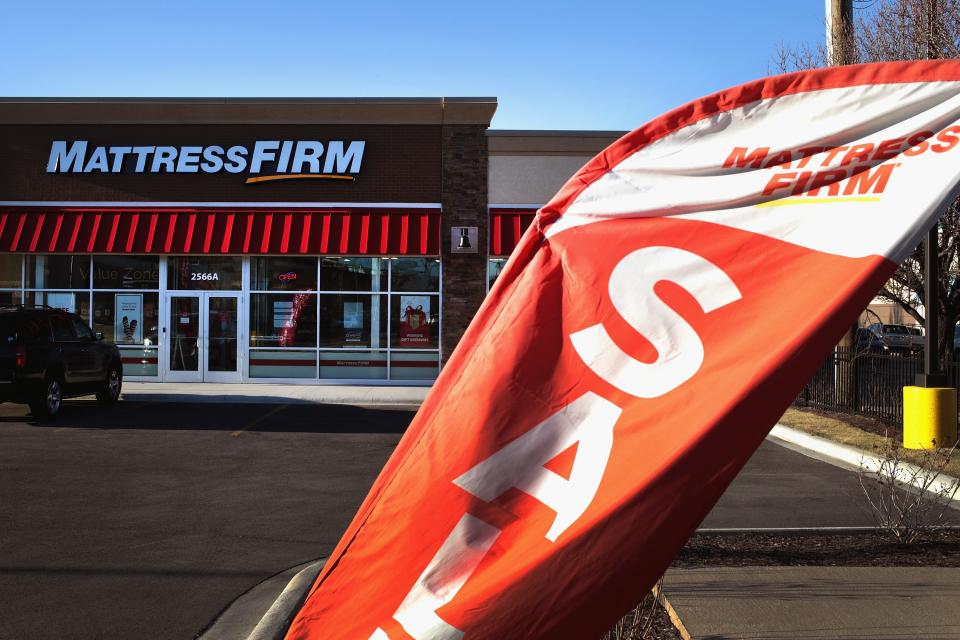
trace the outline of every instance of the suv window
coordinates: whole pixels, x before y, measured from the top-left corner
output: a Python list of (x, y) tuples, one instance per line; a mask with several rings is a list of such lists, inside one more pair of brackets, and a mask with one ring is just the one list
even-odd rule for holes
[(50, 317), (52, 327), (53, 339), (56, 342), (68, 342), (75, 341), (76, 338), (72, 327), (72, 323), (69, 317), (57, 314)]
[(76, 318), (72, 318), (73, 331), (80, 340), (94, 340), (94, 335), (91, 329), (82, 321)]
[(0, 340), (3, 344), (16, 342), (19, 322), (16, 316), (5, 316), (0, 318)]
[(18, 330), (18, 335), (21, 343), (27, 345), (43, 343), (49, 342), (51, 338), (51, 332), (49, 320), (44, 314), (33, 314), (28, 316), (23, 316), (21, 320), (21, 325)]

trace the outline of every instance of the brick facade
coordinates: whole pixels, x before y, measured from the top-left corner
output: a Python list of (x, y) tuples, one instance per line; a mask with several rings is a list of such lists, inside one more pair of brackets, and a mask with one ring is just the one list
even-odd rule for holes
[[(445, 364), (486, 295), (487, 241), (488, 156), (486, 126), (470, 125), (444, 125), (442, 135), (442, 169), (441, 188), (442, 218), (440, 239), (442, 266), (442, 314), (441, 355)], [(451, 227), (474, 226), (478, 228), (478, 252), (474, 254), (452, 254), (450, 250)]]

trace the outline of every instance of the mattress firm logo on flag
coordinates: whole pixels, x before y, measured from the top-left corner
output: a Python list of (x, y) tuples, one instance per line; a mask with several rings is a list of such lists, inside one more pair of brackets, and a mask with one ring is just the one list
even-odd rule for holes
[[(859, 202), (876, 202), (884, 191), (895, 169), (901, 165), (901, 161), (927, 152), (945, 153), (954, 149), (960, 141), (960, 126), (951, 126), (936, 134), (932, 131), (922, 131), (911, 136), (847, 146), (830, 147), (816, 146), (771, 153), (771, 147), (754, 148), (735, 147), (723, 162), (723, 167), (773, 169), (762, 194), (782, 196), (785, 192), (801, 198), (782, 198), (756, 206), (778, 206), (816, 202), (809, 198), (830, 197)], [(885, 163), (900, 156), (897, 163)]]
[(47, 167), (47, 173), (101, 174), (218, 173), (247, 174), (246, 184), (296, 179), (316, 179), (354, 181), (360, 172), (366, 142), (361, 140), (350, 141), (332, 140), (325, 143), (314, 140), (257, 141), (251, 146), (238, 145), (227, 147), (217, 145), (197, 146), (93, 146), (83, 140), (72, 141), (56, 140), (52, 142)]
[[(537, 215), (318, 578), (288, 632), (287, 639), (466, 640), (599, 638), (651, 588), (839, 338), (956, 194), (960, 168), (954, 149), (960, 118), (960, 61), (868, 65), (818, 70), (759, 80), (693, 102), (629, 133), (584, 166)], [(776, 206), (800, 198), (804, 206)]]

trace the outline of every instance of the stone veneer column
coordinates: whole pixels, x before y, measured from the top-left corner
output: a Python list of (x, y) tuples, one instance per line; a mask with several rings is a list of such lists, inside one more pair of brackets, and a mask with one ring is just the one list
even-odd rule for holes
[[(488, 149), (485, 125), (448, 125), (442, 126), (442, 217), (440, 242), (442, 267), (442, 322), (441, 351), (443, 363), (448, 359), (485, 297), (486, 289), (487, 248)], [(451, 227), (472, 226), (478, 227), (478, 252), (474, 254), (451, 254), (450, 249)]]

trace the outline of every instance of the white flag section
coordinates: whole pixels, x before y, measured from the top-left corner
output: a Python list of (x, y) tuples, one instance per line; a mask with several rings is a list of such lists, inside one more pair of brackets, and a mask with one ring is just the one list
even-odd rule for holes
[(647, 593), (832, 347), (952, 198), (960, 181), (960, 62), (944, 61), (831, 68), (763, 79), (695, 101), (632, 131), (592, 160), (540, 211), (314, 585), (287, 635), (288, 639), (473, 640), (597, 638)]

